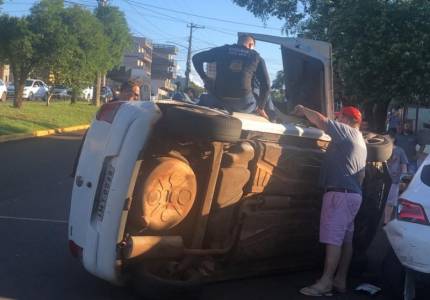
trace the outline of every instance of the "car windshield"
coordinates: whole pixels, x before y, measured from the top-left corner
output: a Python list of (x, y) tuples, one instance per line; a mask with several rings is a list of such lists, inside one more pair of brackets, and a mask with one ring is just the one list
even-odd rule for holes
[(25, 83), (26, 88), (27, 87), (32, 86), (34, 81), (32, 80), (26, 80)]
[(67, 89), (67, 87), (63, 85), (54, 85), (54, 89)]

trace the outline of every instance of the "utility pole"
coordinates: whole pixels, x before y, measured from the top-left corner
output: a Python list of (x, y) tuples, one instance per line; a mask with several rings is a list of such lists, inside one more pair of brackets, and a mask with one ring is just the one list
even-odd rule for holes
[(186, 26), (190, 28), (189, 42), (188, 45), (188, 50), (186, 67), (185, 76), (185, 88), (188, 88), (189, 86), (189, 77), (191, 70), (191, 60), (192, 38), (193, 30), (196, 29), (202, 29), (205, 27), (197, 25), (193, 23), (191, 23)]
[(100, 6), (104, 7), (108, 5), (108, 0), (97, 0), (99, 6)]

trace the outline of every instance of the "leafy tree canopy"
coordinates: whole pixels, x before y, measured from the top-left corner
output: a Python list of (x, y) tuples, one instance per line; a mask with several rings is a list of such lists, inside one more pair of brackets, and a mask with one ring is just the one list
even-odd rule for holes
[(96, 72), (102, 68), (105, 64), (105, 60), (109, 59), (108, 44), (109, 42), (103, 31), (102, 25), (94, 15), (89, 11), (78, 6), (75, 6), (64, 9), (63, 18), (63, 24), (67, 30), (68, 40), (68, 48), (63, 54), (61, 58), (54, 67), (62, 81), (71, 86), (76, 94), (79, 89), (89, 85), (93, 82)]
[(105, 36), (109, 39), (108, 48), (109, 55), (105, 62), (104, 71), (109, 70), (117, 66), (121, 63), (125, 50), (132, 46), (132, 38), (130, 32), (124, 13), (114, 6), (98, 6), (95, 11), (95, 15), (101, 23)]
[(284, 88), (285, 82), (284, 78), (284, 74), (283, 70), (281, 70), (276, 73), (276, 77), (272, 82), (272, 89), (282, 90)]
[(45, 73), (53, 73), (57, 82), (63, 83), (72, 87), (74, 99), (79, 89), (91, 84), (97, 72), (108, 70), (119, 63), (125, 50), (131, 43), (130, 33), (123, 13), (114, 7), (103, 7), (96, 9), (95, 14), (79, 6), (64, 7), (64, 0), (41, 0), (32, 7), (30, 15), (19, 18), (0, 14), (0, 60), (9, 63), (14, 76), (17, 93), (14, 105), (20, 108), (22, 101), (22, 94), (25, 81), (33, 71), (45, 71)]

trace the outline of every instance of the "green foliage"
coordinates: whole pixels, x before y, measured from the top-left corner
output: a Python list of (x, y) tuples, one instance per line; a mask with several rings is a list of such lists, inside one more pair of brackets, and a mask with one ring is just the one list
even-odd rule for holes
[(108, 40), (103, 31), (102, 25), (94, 15), (89, 11), (78, 6), (64, 8), (63, 17), (63, 25), (67, 29), (68, 45), (60, 59), (55, 66), (58, 75), (61, 80), (72, 88), (72, 95), (76, 95), (80, 90), (86, 86), (91, 85), (95, 77), (96, 72), (102, 68), (105, 64), (105, 60), (109, 58), (108, 47)]
[(190, 88), (193, 88), (196, 93), (196, 97), (199, 97), (205, 90), (204, 88), (198, 85), (192, 81), (191, 80), (189, 84)]
[(284, 74), (283, 70), (279, 70), (276, 75), (276, 77), (272, 82), (272, 89), (280, 90), (284, 89), (285, 81)]
[(64, 7), (64, 0), (41, 0), (32, 7), (30, 16), (20, 18), (0, 15), (0, 60), (9, 63), (14, 76), (17, 95), (14, 105), (20, 108), (22, 101), (21, 97), (24, 82), (33, 71), (53, 73), (56, 83), (62, 83), (72, 87), (72, 99), (75, 99), (81, 88), (92, 84), (98, 72), (104, 72), (119, 64), (125, 50), (131, 43), (131, 38), (124, 14), (115, 7), (101, 7), (95, 10), (95, 15), (79, 6)]
[(402, 102), (417, 102), (430, 104), (430, 33), (430, 2), (422, 0), (394, 0), (390, 1), (382, 0), (337, 0), (232, 0), (237, 4), (246, 8), (263, 19), (269, 16), (275, 16), (286, 21), (285, 25), (288, 32), (296, 32), (305, 37), (323, 40), (331, 42), (333, 46), (335, 90), (339, 97), (344, 97), (360, 101), (386, 103), (392, 99), (396, 99)]
[(14, 103), (15, 107), (21, 107), (21, 97), (23, 90), (25, 81), (28, 75), (33, 69), (38, 62), (35, 58), (35, 51), (34, 44), (36, 43), (37, 35), (31, 31), (28, 18), (23, 18), (11, 17), (3, 14), (0, 18), (0, 40), (2, 41), (0, 44), (0, 60), (9, 64), (14, 75), (15, 85), (17, 97)]
[(272, 86), (271, 97), (273, 102), (284, 103), (285, 101), (285, 81), (284, 74), (283, 70), (279, 70), (276, 75), (276, 77), (272, 82)]
[(104, 61), (104, 65), (102, 70), (107, 71), (117, 66), (121, 63), (124, 53), (132, 44), (132, 39), (124, 13), (116, 7), (110, 6), (99, 6), (95, 11), (95, 15), (101, 23), (105, 36), (109, 39), (108, 48), (108, 52), (109, 54)]

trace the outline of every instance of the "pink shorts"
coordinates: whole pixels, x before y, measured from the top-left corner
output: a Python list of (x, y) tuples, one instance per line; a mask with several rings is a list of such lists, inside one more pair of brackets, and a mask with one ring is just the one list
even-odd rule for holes
[(354, 228), (354, 219), (360, 207), (362, 199), (362, 195), (355, 193), (333, 192), (326, 192), (323, 197), (320, 221), (320, 242), (326, 244), (340, 246), (344, 243), (352, 243)]

